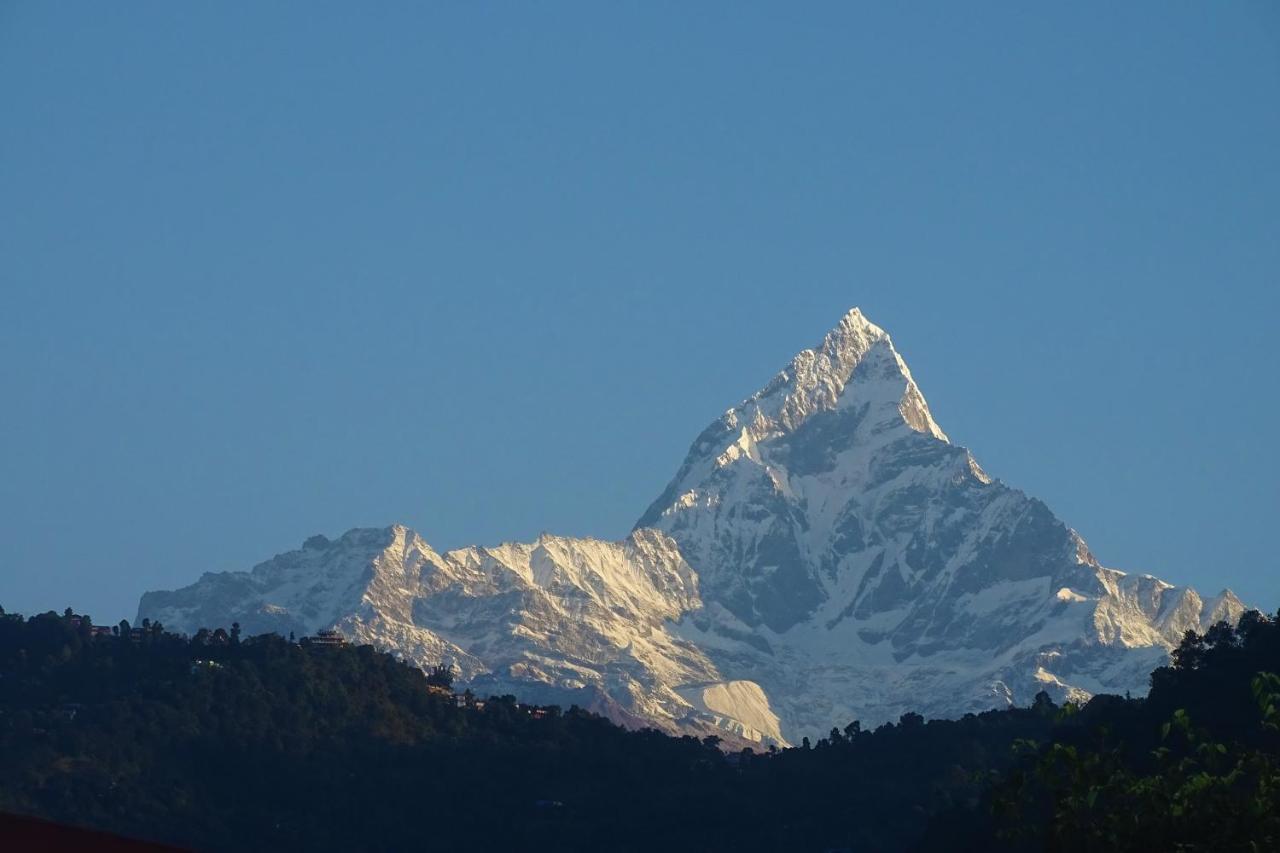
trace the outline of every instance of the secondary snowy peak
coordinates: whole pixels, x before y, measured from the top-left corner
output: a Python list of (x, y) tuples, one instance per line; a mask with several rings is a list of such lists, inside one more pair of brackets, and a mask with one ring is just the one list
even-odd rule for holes
[(1209, 618), (1238, 618), (1243, 606), (1229, 593), (1204, 603), (1195, 591), (1101, 567), (1079, 535), (1058, 520), (1043, 503), (986, 476), (967, 449), (949, 443), (886, 332), (854, 309), (813, 349), (803, 351), (759, 392), (729, 411), (698, 436), (673, 481), (636, 524), (668, 532), (698, 575), (705, 607), (684, 617), (680, 633), (700, 645), (728, 678), (749, 678), (761, 684), (778, 709), (785, 734), (819, 730), (842, 718), (890, 719), (908, 709), (953, 715), (1010, 701), (1028, 701), (1042, 687), (1076, 697), (1100, 690), (1144, 691), (1147, 675), (1188, 627), (1203, 628)]
[(357, 611), (371, 588), (381, 588), (394, 563), (391, 554), (404, 555), (407, 549), (421, 548), (429, 554), (431, 549), (404, 527), (377, 529), (353, 529), (334, 541), (322, 536), (311, 537), (299, 548), (257, 565), (249, 572), (205, 573), (196, 583), (181, 590), (148, 592), (141, 599), (138, 618), (149, 617), (175, 629), (191, 631), (203, 627), (225, 626), (238, 620), (247, 633), (269, 632), (308, 634), (330, 626), (337, 615)]
[[(653, 530), (638, 530), (620, 543), (543, 535), (536, 542), (465, 548), (439, 553), (411, 529), (399, 526), (352, 530), (332, 542), (321, 535), (246, 572), (209, 573), (184, 590), (145, 593), (137, 614), (186, 633), (239, 621), (246, 633), (310, 634), (334, 627), (353, 640), (388, 649), (425, 668), (448, 661), (480, 695), (513, 693), (528, 701), (583, 705), (604, 712), (620, 722), (702, 734), (714, 731), (749, 740), (782, 739), (760, 687), (746, 683), (718, 689), (723, 679), (701, 650), (667, 631), (671, 621), (701, 606), (697, 579), (669, 536)], [(749, 719), (732, 717), (735, 706)]]

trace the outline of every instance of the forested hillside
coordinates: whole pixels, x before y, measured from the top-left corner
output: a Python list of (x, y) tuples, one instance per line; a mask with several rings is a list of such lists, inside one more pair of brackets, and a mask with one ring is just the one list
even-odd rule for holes
[(1057, 707), (1044, 696), (1033, 706), (942, 721), (912, 715), (869, 732), (853, 722), (815, 743), (771, 753), (726, 752), (718, 742), (623, 730), (582, 709), (529, 708), (506, 696), (478, 704), (450, 693), (445, 672), (428, 675), (376, 650), (310, 638), (296, 643), (271, 634), (242, 639), (235, 627), (181, 638), (154, 624), (103, 631), (70, 611), (32, 616), (0, 615), (0, 809), (202, 850), (317, 849), (627, 850), (1186, 849), (1274, 849), (1280, 808), (1280, 624), (1257, 613), (1184, 640), (1171, 667), (1156, 671), (1148, 700), (1100, 696), (1084, 707)]

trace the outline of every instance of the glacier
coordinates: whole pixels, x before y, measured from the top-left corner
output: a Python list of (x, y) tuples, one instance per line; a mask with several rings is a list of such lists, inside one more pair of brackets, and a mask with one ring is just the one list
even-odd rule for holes
[(526, 701), (588, 706), (626, 725), (728, 737), (735, 742), (785, 744), (857, 719), (870, 726), (911, 711), (947, 717), (1030, 701), (1038, 691), (1079, 702), (1098, 692), (1145, 694), (1150, 670), (1164, 662), (1185, 631), (1239, 618), (1245, 607), (1228, 589), (1206, 600), (1190, 588), (1104, 566), (1044, 504), (986, 474), (970, 451), (949, 441), (888, 334), (854, 308), (814, 348), (802, 351), (759, 392), (728, 411), (698, 436), (672, 480), (621, 543), (544, 535), (533, 543), (437, 552), (405, 526), (352, 530), (335, 540), (319, 536), (246, 572), (207, 574), (183, 590), (145, 593), (137, 614), (184, 632), (239, 621), (246, 632), (310, 633), (330, 627), (425, 667), (448, 661), (476, 693), (513, 693)]

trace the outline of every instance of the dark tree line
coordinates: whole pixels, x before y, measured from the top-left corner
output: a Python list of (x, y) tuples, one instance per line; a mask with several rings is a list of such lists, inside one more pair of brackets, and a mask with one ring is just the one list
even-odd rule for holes
[(1100, 695), (1084, 706), (1057, 706), (1042, 694), (1033, 706), (928, 722), (916, 713), (870, 730), (856, 721), (793, 749), (726, 754), (716, 740), (627, 731), (579, 708), (530, 710), (510, 697), (490, 698), (481, 710), (458, 706), (451, 694), (452, 668), (423, 672), (369, 647), (297, 644), (274, 635), (242, 638), (238, 626), (179, 637), (152, 623), (96, 631), (88, 617), (68, 613), (0, 617), (0, 809), (206, 850), (414, 850), (418, 849), (523, 850), (1232, 850), (1277, 849), (1280, 626), (1275, 619), (1249, 613), (1237, 629), (1222, 625), (1182, 641), (1171, 666), (1155, 671), (1147, 700)]
[(1173, 654), (1173, 665), (1154, 671), (1150, 696), (1142, 701), (1099, 695), (1082, 709), (1066, 708), (1048, 743), (1019, 745), (1026, 757), (991, 790), (1002, 839), (1037, 849), (1081, 851), (1112, 850), (1280, 850), (1280, 671), (1280, 622), (1250, 611), (1236, 628), (1221, 622), (1202, 635), (1189, 631)]

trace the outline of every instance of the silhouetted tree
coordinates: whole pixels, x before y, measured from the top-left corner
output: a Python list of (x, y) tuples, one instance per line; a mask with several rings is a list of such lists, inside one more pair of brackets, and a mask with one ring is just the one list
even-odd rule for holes
[(454, 674), (451, 663), (450, 665), (436, 665), (426, 679), (428, 684), (446, 689), (451, 689), (454, 678)]
[(1042, 715), (1051, 715), (1057, 712), (1057, 706), (1046, 691), (1041, 690), (1035, 695), (1032, 708), (1035, 713)]
[[(234, 650), (217, 646), (229, 634), (204, 628), (189, 641), (152, 622), (149, 642), (79, 642), (67, 619), (55, 613), (0, 617), (0, 811), (41, 815), (198, 849), (232, 849), (245, 838), (264, 849), (365, 849), (371, 823), (384, 850), (421, 847), (421, 822), (402, 819), (429, 802), (447, 803), (451, 818), (432, 827), (433, 841), (443, 848), (598, 851), (602, 839), (623, 839), (623, 849), (702, 850), (933, 850), (1280, 849), (1280, 678), (1258, 673), (1280, 673), (1280, 625), (1261, 615), (1183, 644), (1204, 652), (1195, 664), (1157, 669), (1148, 699), (1097, 696), (1081, 709), (1069, 704), (1051, 714), (1044, 696), (1032, 705), (927, 722), (917, 713), (867, 732), (856, 720), (818, 743), (719, 758), (725, 742), (622, 729), (580, 708), (539, 714), (507, 697), (492, 698), (482, 712), (462, 710), (454, 698), (423, 687), (443, 665), (427, 673), (367, 646), (333, 646), (313, 655), (273, 634), (244, 638)], [(743, 803), (767, 803), (779, 820), (741, 820)]]

